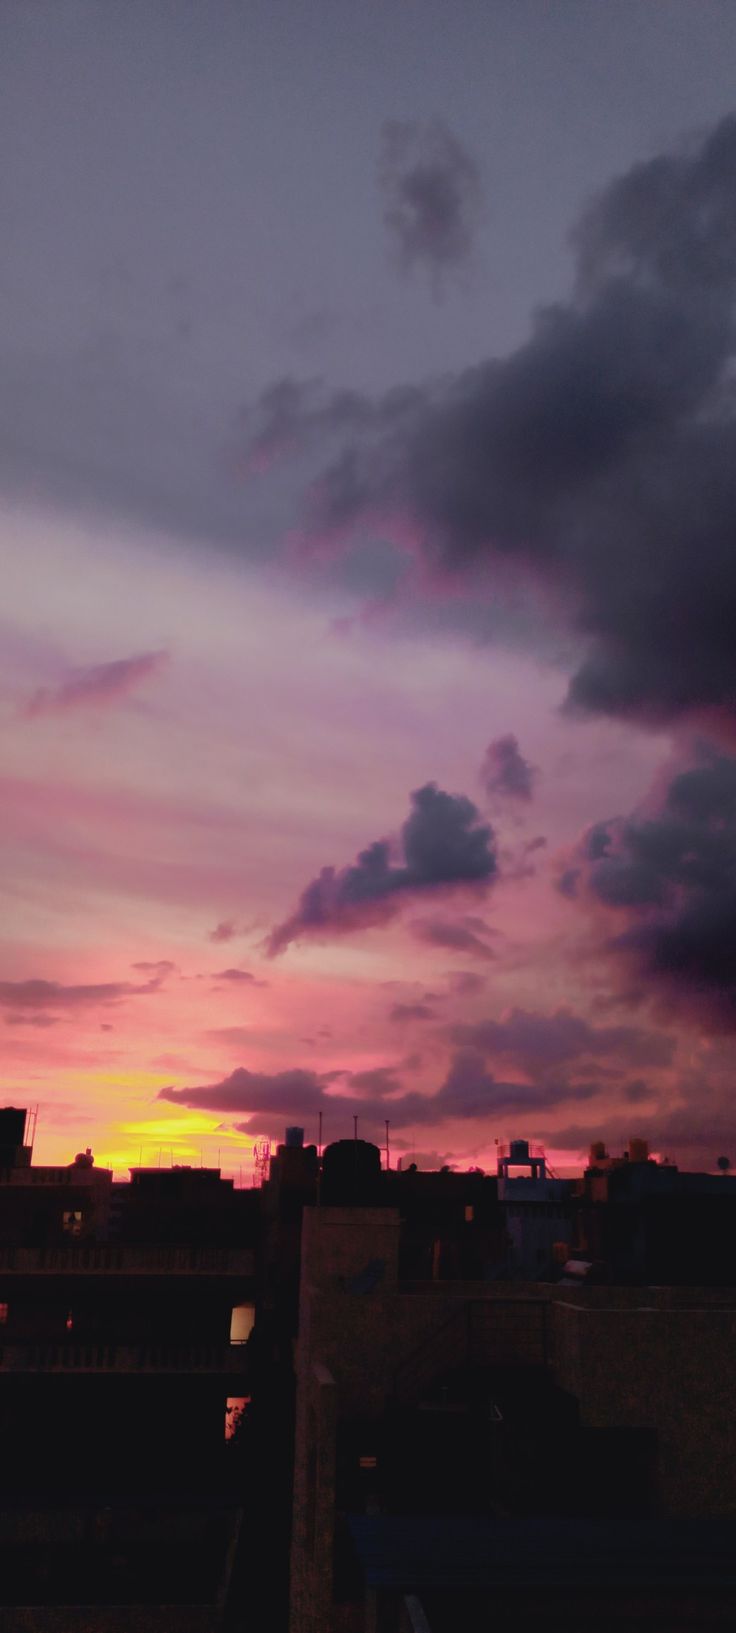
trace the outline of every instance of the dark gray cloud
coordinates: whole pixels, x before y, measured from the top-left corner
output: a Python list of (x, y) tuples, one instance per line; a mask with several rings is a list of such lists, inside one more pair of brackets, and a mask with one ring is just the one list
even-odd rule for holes
[[(603, 1092), (600, 1082), (569, 1082), (564, 1076), (542, 1083), (500, 1081), (489, 1071), (483, 1051), (465, 1046), (454, 1053), (442, 1085), (435, 1095), (403, 1090), (400, 1073), (393, 1067), (379, 1067), (352, 1074), (334, 1071), (321, 1074), (300, 1068), (269, 1075), (240, 1068), (214, 1084), (180, 1088), (170, 1086), (160, 1091), (158, 1098), (171, 1103), (248, 1119), (235, 1125), (245, 1133), (276, 1133), (281, 1122), (316, 1123), (320, 1112), (334, 1139), (352, 1128), (355, 1115), (368, 1132), (380, 1130), (386, 1117), (396, 1129), (432, 1126), (454, 1119), (465, 1121), (549, 1109), (569, 1101), (588, 1101)], [(492, 1135), (492, 1124), (485, 1133)]]
[(618, 916), (624, 925), (611, 944), (632, 972), (678, 1007), (691, 1007), (711, 1024), (736, 1028), (736, 759), (700, 744), (696, 764), (675, 774), (653, 808), (594, 825), (582, 842), (573, 868), (566, 871), (568, 893), (587, 893)]
[(492, 932), (483, 920), (476, 915), (466, 915), (457, 920), (434, 918), (413, 920), (409, 928), (419, 941), (451, 951), (457, 951), (484, 962), (495, 960), (496, 955), (486, 939)]
[(532, 799), (537, 770), (522, 756), (516, 735), (507, 734), (489, 742), (480, 770), (480, 782), (488, 797), (527, 803)]
[(308, 524), (320, 538), (376, 527), (419, 542), (429, 568), (456, 575), (471, 572), (482, 562), (504, 562), (553, 590), (557, 611), (564, 607), (584, 648), (570, 684), (568, 706), (661, 722), (692, 710), (734, 711), (736, 692), (736, 559), (732, 546), (736, 509), (736, 417), (732, 381), (736, 264), (736, 117), (724, 120), (696, 146), (632, 170), (591, 205), (576, 234), (580, 278), (574, 298), (538, 313), (529, 341), (500, 361), (487, 361), (405, 396), (401, 420), (378, 401), (322, 471), (311, 495)]
[(471, 1046), (463, 1046), (453, 1056), (448, 1073), (437, 1100), (445, 1115), (471, 1119), (480, 1119), (493, 1114), (512, 1113), (516, 1115), (548, 1109), (570, 1100), (588, 1101), (601, 1093), (601, 1084), (594, 1082), (573, 1082), (566, 1079), (516, 1083), (500, 1081), (488, 1070), (484, 1051)]
[[(243, 427), (246, 432), (249, 464), (254, 473), (265, 471), (275, 462), (306, 451), (316, 440), (339, 432), (343, 435), (361, 432), (380, 422), (375, 404), (359, 392), (347, 390), (326, 393), (321, 380), (301, 380), (286, 376), (266, 388), (261, 394), (254, 408), (243, 415)], [(416, 393), (401, 391), (387, 397), (382, 407), (382, 413), (400, 412), (401, 408), (414, 406)]]
[(448, 972), (447, 979), (449, 988), (454, 994), (465, 997), (478, 995), (485, 990), (487, 984), (485, 976), (475, 972), (462, 970), (464, 971)]
[(165, 973), (159, 972), (145, 983), (115, 982), (91, 984), (66, 985), (58, 982), (35, 978), (18, 981), (0, 981), (0, 1008), (12, 1011), (45, 1011), (49, 1009), (72, 1009), (113, 1003), (128, 997), (151, 994), (160, 990)]
[(394, 1068), (382, 1066), (345, 1075), (346, 1079), (352, 1093), (356, 1090), (369, 1095), (375, 1095), (382, 1099), (386, 1096), (393, 1094), (400, 1093), (402, 1084)]
[(296, 1111), (305, 1116), (313, 1114), (321, 1108), (325, 1081), (315, 1072), (298, 1068), (270, 1074), (238, 1068), (219, 1083), (198, 1087), (178, 1089), (170, 1086), (160, 1090), (158, 1098), (176, 1104), (183, 1104), (194, 1108), (234, 1114), (267, 1110), (274, 1118), (289, 1117)]
[(172, 1103), (247, 1118), (247, 1123), (236, 1125), (249, 1133), (277, 1133), (280, 1122), (315, 1123), (321, 1111), (326, 1125), (337, 1132), (352, 1129), (352, 1118), (357, 1115), (363, 1122), (379, 1126), (387, 1116), (392, 1120), (426, 1120), (429, 1098), (416, 1093), (400, 1095), (401, 1081), (392, 1067), (378, 1067), (354, 1074), (338, 1071), (321, 1073), (301, 1068), (270, 1074), (239, 1068), (218, 1083), (179, 1089), (167, 1086), (158, 1097)]
[(214, 979), (234, 984), (250, 984), (258, 986), (262, 986), (266, 984), (258, 979), (249, 971), (235, 967), (230, 967), (215, 973)]
[(492, 1058), (516, 1063), (531, 1072), (542, 1071), (590, 1058), (612, 1057), (629, 1065), (661, 1067), (669, 1065), (673, 1057), (674, 1041), (668, 1035), (629, 1026), (597, 1027), (565, 1008), (548, 1015), (515, 1007), (502, 1021), (491, 1020), (456, 1026), (452, 1034), (455, 1043), (470, 1046)]
[(483, 198), (479, 169), (472, 157), (441, 120), (422, 125), (415, 122), (389, 121), (383, 126), (379, 178), (384, 201), (384, 221), (396, 260), (401, 270), (410, 273), (417, 266), (429, 272), (434, 290), (439, 293), (448, 274), (466, 265), (472, 254), (481, 215)]
[(301, 936), (335, 934), (386, 922), (398, 912), (404, 900), (458, 886), (485, 887), (493, 881), (497, 868), (493, 830), (481, 820), (476, 806), (465, 796), (448, 794), (431, 783), (411, 793), (411, 811), (400, 832), (399, 860), (392, 860), (393, 848), (388, 839), (377, 840), (360, 853), (355, 863), (340, 870), (328, 866), (304, 889), (295, 913), (272, 931), (267, 944), (269, 955), (274, 957)]
[(414, 1021), (428, 1021), (436, 1018), (436, 1012), (429, 1004), (418, 1002), (416, 1003), (398, 1003), (391, 1007), (388, 1017), (389, 1021), (399, 1024)]

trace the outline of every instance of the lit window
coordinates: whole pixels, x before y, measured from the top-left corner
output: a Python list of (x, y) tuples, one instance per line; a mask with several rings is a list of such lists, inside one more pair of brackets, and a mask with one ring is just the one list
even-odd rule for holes
[(76, 1237), (81, 1235), (83, 1216), (81, 1210), (64, 1210), (62, 1217), (62, 1227), (65, 1234)]
[(0, 1325), (6, 1324), (8, 1320), (9, 1310), (9, 1306), (7, 1302), (0, 1301)]
[(464, 1211), (465, 1222), (470, 1223), (474, 1221), (474, 1205), (466, 1205)]
[(377, 1468), (377, 1457), (373, 1455), (364, 1455), (359, 1457), (359, 1466), (361, 1469), (372, 1470)]
[(250, 1397), (228, 1397), (226, 1401), (225, 1416), (225, 1425), (224, 1432), (226, 1441), (233, 1439), (243, 1420), (247, 1408), (250, 1403)]
[(70, 1309), (67, 1314), (65, 1325), (67, 1331), (72, 1331), (74, 1323), (73, 1320), (73, 1315)]
[(230, 1331), (230, 1344), (245, 1344), (248, 1340), (254, 1325), (254, 1316), (255, 1312), (253, 1304), (243, 1304), (234, 1307), (232, 1311)]

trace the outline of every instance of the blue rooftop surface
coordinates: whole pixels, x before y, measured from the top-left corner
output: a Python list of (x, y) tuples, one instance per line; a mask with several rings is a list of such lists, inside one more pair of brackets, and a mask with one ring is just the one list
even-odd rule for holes
[(413, 1516), (375, 1514), (349, 1516), (351, 1534), (368, 1586), (405, 1592), (468, 1591), (506, 1586), (569, 1587), (570, 1579), (598, 1581), (615, 1578), (620, 1585), (694, 1587), (706, 1582), (736, 1587), (736, 1521), (729, 1519), (691, 1519), (591, 1520), (567, 1517), (503, 1519), (482, 1515)]

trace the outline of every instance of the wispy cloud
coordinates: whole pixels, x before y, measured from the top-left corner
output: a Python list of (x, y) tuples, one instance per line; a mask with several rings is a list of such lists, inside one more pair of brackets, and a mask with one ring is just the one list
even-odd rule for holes
[(161, 670), (168, 661), (168, 654), (164, 651), (155, 651), (73, 670), (67, 679), (54, 688), (39, 688), (22, 707), (22, 714), (28, 718), (60, 713), (80, 708), (105, 707), (116, 702)]

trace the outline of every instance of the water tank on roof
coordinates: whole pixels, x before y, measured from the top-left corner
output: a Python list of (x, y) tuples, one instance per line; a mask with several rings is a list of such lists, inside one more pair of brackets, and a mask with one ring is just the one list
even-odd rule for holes
[(529, 1144), (527, 1140), (523, 1139), (517, 1139), (510, 1142), (509, 1160), (511, 1164), (519, 1164), (529, 1162)]
[(599, 1140), (592, 1143), (590, 1147), (590, 1165), (595, 1166), (596, 1162), (605, 1160), (607, 1155), (606, 1146), (605, 1141)]
[(304, 1128), (296, 1126), (286, 1127), (285, 1136), (285, 1144), (287, 1148), (299, 1148), (303, 1147), (304, 1141)]
[(629, 1160), (633, 1163), (644, 1163), (648, 1161), (649, 1155), (648, 1141), (639, 1138), (629, 1140), (628, 1152), (629, 1150)]
[(324, 1151), (322, 1170), (322, 1200), (329, 1205), (371, 1204), (380, 1186), (381, 1158), (379, 1148), (370, 1142), (347, 1139), (331, 1143)]
[(24, 1140), (26, 1117), (26, 1110), (8, 1106), (0, 1109), (0, 1145), (10, 1147), (22, 1147)]

